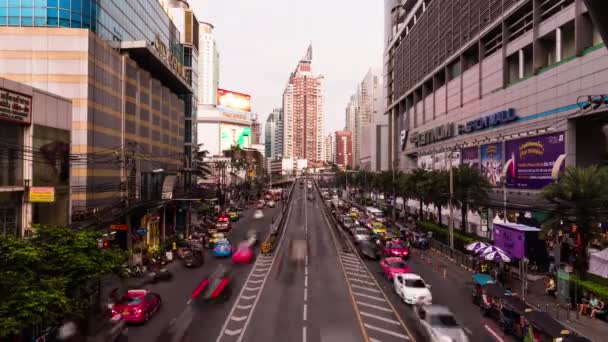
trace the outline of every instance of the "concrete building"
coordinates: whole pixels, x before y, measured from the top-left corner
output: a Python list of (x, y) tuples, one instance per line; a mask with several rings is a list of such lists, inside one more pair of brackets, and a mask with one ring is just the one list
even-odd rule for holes
[[(382, 136), (378, 134), (377, 124), (382, 124), (382, 119), (386, 119), (384, 113), (384, 102), (381, 72), (370, 68), (361, 82), (360, 87), (359, 126), (356, 139), (359, 141), (358, 164), (361, 169), (371, 171), (380, 171), (382, 153), (378, 151), (378, 147), (382, 144)], [(388, 142), (386, 135), (384, 138), (385, 146)]]
[(352, 134), (354, 154), (355, 160), (359, 161), (358, 160), (358, 152), (360, 148), (360, 108), (360, 88), (361, 87), (357, 86), (357, 90), (350, 98), (345, 110), (345, 130), (351, 132)]
[(72, 124), (72, 105), (71, 100), (6, 79), (0, 77), (0, 235), (32, 236), (32, 224), (40, 224), (56, 226), (67, 226), (70, 222), (70, 162), (79, 159), (82, 155), (70, 153), (70, 131)]
[(265, 135), (264, 146), (265, 144), (265, 154), (266, 158), (272, 159), (274, 155), (273, 152), (274, 145), (273, 142), (273, 138), (275, 134), (276, 128), (275, 114), (273, 112), (268, 115), (265, 125), (264, 133)]
[(215, 105), (217, 102), (217, 90), (219, 86), (219, 72), (220, 56), (218, 47), (213, 33), (214, 27), (211, 23), (200, 22), (199, 31), (199, 41), (200, 45), (199, 54), (199, 64), (198, 83), (199, 87), (198, 94), (198, 102), (202, 105)]
[[(493, 205), (485, 215), (505, 214), (501, 208), (506, 205), (508, 219), (515, 222), (518, 217), (530, 216), (540, 222), (545, 204), (537, 195), (544, 186), (554, 181), (564, 167), (604, 164), (606, 160), (608, 122), (604, 97), (608, 88), (608, 53), (592, 23), (582, 0), (502, 0), (493, 5), (473, 0), (421, 1), (386, 1), (385, 69), (386, 111), (390, 128), (389, 158), (403, 170), (419, 167), (445, 168), (447, 164), (466, 164), (478, 169), (496, 187), (492, 191)], [(470, 213), (469, 229), (486, 235), (492, 223)], [(502, 203), (505, 188), (507, 201)]]
[[(183, 167), (185, 107), (183, 96), (193, 94), (182, 61), (182, 46), (180, 42), (180, 32), (157, 0), (138, 0), (123, 2), (85, 0), (68, 3), (67, 1), (42, 2), (22, 1), (0, 13), (0, 43), (0, 76), (70, 99), (72, 103), (72, 154), (82, 156), (78, 163), (72, 165), (72, 200), (73, 214), (81, 218), (90, 216), (103, 217), (117, 208), (136, 204), (143, 196), (143, 189), (146, 185), (144, 175), (158, 168), (174, 173)], [(154, 230), (153, 242), (157, 240), (159, 230)]]
[(299, 62), (295, 70), (291, 74), (283, 95), (284, 126), (283, 133), (283, 154), (284, 158), (307, 159), (311, 164), (315, 165), (323, 160), (324, 141), (323, 136), (324, 104), (324, 76), (315, 76), (312, 71), (312, 46), (309, 46), (306, 54)]
[(335, 133), (329, 133), (325, 138), (325, 157), (324, 161), (328, 163), (335, 163), (335, 147), (336, 149), (335, 142)]
[(262, 134), (261, 129), (261, 125), (258, 119), (258, 115), (254, 113), (251, 116), (251, 143), (254, 144), (261, 144), (262, 139), (261, 138)]
[(353, 167), (353, 158), (354, 156), (353, 149), (352, 132), (348, 131), (335, 131), (335, 163), (339, 166), (343, 168)]

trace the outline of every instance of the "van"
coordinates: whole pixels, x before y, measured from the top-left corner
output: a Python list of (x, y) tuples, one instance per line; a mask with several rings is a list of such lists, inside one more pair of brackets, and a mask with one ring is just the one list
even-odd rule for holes
[(365, 213), (368, 217), (373, 218), (378, 221), (380, 222), (384, 222), (385, 221), (385, 217), (382, 211), (374, 207), (366, 207), (365, 209)]

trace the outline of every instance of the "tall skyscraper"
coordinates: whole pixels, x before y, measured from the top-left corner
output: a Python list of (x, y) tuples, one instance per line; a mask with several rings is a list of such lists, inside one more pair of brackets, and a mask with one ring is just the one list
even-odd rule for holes
[(273, 158), (273, 137), (275, 133), (276, 129), (276, 124), (275, 119), (274, 112), (271, 112), (267, 118), (265, 125), (265, 139), (264, 143), (265, 147), (265, 157), (271, 159)]
[(291, 74), (283, 95), (284, 124), (283, 139), (283, 158), (307, 159), (310, 165), (315, 165), (323, 160), (324, 141), (323, 137), (324, 91), (324, 76), (315, 76), (312, 71), (312, 46), (309, 46), (306, 54), (299, 62), (295, 70)]
[(328, 163), (335, 163), (335, 133), (329, 133), (325, 138), (325, 161)]
[(345, 168), (349, 167), (353, 167), (353, 148), (352, 133), (349, 131), (337, 131), (334, 138), (335, 142), (335, 163), (339, 166)]
[(361, 88), (357, 87), (357, 91), (351, 97), (346, 107), (345, 114), (345, 130), (352, 133), (353, 146), (354, 156), (353, 156), (355, 161), (358, 161), (359, 157), (360, 143), (360, 89)]
[(199, 39), (200, 43), (199, 56), (198, 85), (198, 103), (202, 105), (215, 105), (217, 102), (217, 90), (219, 86), (219, 52), (213, 32), (214, 27), (212, 24), (204, 22), (200, 22), (199, 33)]
[(254, 144), (260, 144), (261, 142), (261, 125), (259, 121), (258, 122), (258, 118), (257, 114), (252, 114), (251, 117), (252, 117), (251, 122), (251, 143)]
[(282, 108), (275, 108), (269, 115), (266, 121), (265, 128), (265, 136), (266, 158), (276, 159), (277, 158), (281, 158), (283, 153), (283, 139), (282, 126), (283, 128), (282, 119)]
[[(356, 135), (357, 144), (355, 145), (357, 154), (355, 164), (359, 166), (361, 169), (379, 171), (374, 167), (377, 163), (376, 157), (378, 149), (377, 146), (377, 134), (376, 123), (386, 121), (386, 117), (383, 113), (383, 93), (381, 72), (370, 68), (366, 74), (360, 85), (359, 126)], [(388, 139), (385, 143), (388, 144)]]

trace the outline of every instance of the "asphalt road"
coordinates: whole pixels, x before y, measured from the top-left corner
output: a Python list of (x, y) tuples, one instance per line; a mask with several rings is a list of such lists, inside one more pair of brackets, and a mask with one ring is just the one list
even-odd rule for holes
[[(142, 325), (129, 327), (129, 341), (155, 341), (171, 320), (179, 316), (186, 308), (191, 293), (207, 275), (214, 271), (219, 263), (232, 264), (231, 258), (219, 259), (213, 256), (208, 249), (205, 256), (205, 263), (199, 268), (185, 268), (178, 259), (168, 266), (174, 275), (171, 281), (148, 285), (147, 288), (161, 295), (162, 301), (162, 307), (149, 321)], [(227, 302), (202, 308), (196, 307), (191, 328), (192, 335), (196, 341), (211, 341), (217, 336), (222, 322), (229, 310), (236, 296), (232, 296)], [(234, 224), (229, 236), (230, 241), (236, 243), (244, 239), (245, 233), (252, 228), (256, 229), (260, 234), (260, 239), (264, 239), (268, 233), (273, 217), (276, 219), (280, 213), (280, 204), (276, 208), (264, 209), (265, 218), (257, 220), (253, 218), (254, 210), (250, 209), (243, 212), (240, 220)], [(244, 280), (253, 265), (239, 265), (233, 268), (233, 292), (238, 292), (243, 285)]]
[[(321, 210), (321, 200), (315, 190), (316, 201), (307, 201), (306, 196), (307, 189), (301, 189), (296, 186), (291, 205), (292, 209), (287, 222), (282, 243), (259, 298), (250, 319), (243, 329), (242, 341), (363, 341), (362, 335), (345, 279), (331, 233)], [(292, 258), (291, 252), (297, 249), (298, 241), (307, 241), (307, 253), (302, 259)]]

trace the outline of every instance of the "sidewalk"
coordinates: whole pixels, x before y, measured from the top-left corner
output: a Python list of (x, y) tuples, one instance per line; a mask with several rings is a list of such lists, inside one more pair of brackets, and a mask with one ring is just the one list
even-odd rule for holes
[[(606, 340), (606, 335), (608, 332), (608, 323), (597, 319), (592, 319), (588, 316), (582, 316), (577, 318), (577, 312), (573, 309), (569, 312), (563, 305), (559, 305), (555, 299), (545, 294), (544, 289), (544, 278), (533, 282), (528, 282), (528, 289), (525, 300), (529, 305), (534, 307), (539, 310), (548, 312), (551, 316), (573, 331), (594, 341), (599, 341)], [(446, 280), (451, 281), (470, 283), (471, 279), (473, 273), (465, 269), (448, 258), (435, 249), (431, 249), (430, 253), (417, 251), (419, 256), (423, 258), (427, 258), (426, 262), (441, 273), (445, 267)], [(509, 284), (512, 290), (517, 293), (521, 293), (521, 281), (512, 278)]]

